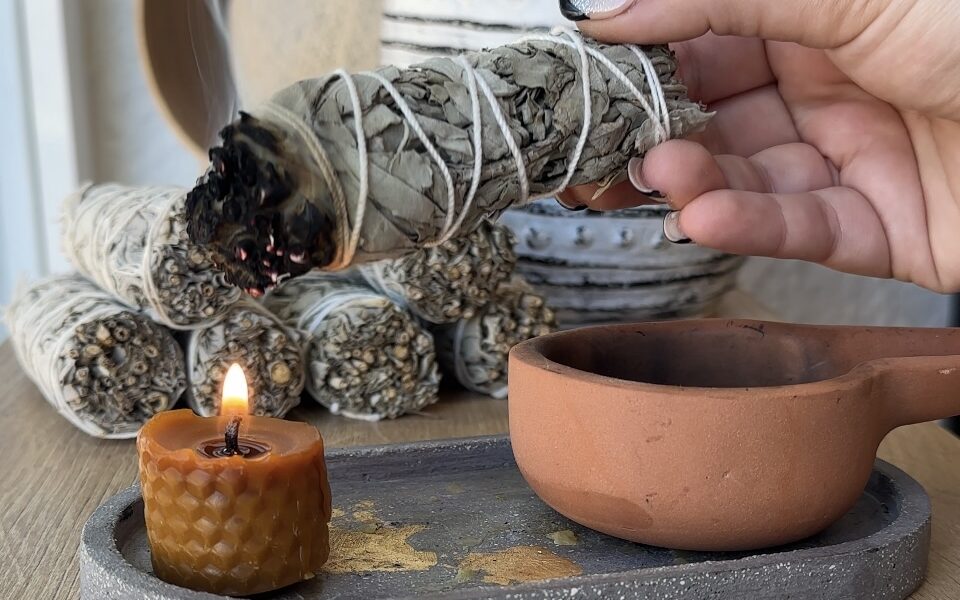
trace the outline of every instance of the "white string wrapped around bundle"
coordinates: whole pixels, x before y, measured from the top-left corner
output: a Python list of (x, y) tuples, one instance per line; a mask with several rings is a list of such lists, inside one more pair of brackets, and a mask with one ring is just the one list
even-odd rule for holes
[(227, 284), (204, 250), (190, 243), (186, 231), (184, 208), (186, 190), (175, 187), (131, 187), (111, 184), (85, 186), (67, 198), (63, 205), (63, 247), (66, 256), (77, 270), (127, 305), (146, 312), (159, 323), (175, 329), (191, 329), (215, 322), (240, 298), (240, 290)]
[(507, 381), (508, 354), (512, 347), (520, 342), (552, 332), (556, 327), (554, 312), (546, 305), (543, 297), (539, 295), (519, 276), (514, 276), (510, 281), (500, 286), (496, 297), (472, 318), (435, 328), (434, 333), (439, 361), (445, 372), (452, 374), (462, 386), (469, 390), (497, 398), (507, 397)]
[(517, 259), (514, 249), (515, 239), (511, 231), (504, 226), (485, 221), (479, 228), (465, 235), (446, 241), (442, 244), (419, 250), (399, 258), (367, 263), (358, 266), (357, 270), (371, 287), (407, 309), (424, 321), (436, 324), (451, 323), (461, 319), (469, 319), (494, 296), (498, 287), (512, 275)]
[(103, 438), (132, 438), (151, 416), (172, 406), (186, 389), (184, 359), (181, 350), (168, 330), (116, 301), (89, 281), (76, 274), (50, 278), (19, 289), (5, 315), (11, 341), (20, 364), (48, 402), (71, 423), (90, 435)]
[(302, 332), (309, 340), (305, 343), (309, 370), (307, 389), (314, 398), (333, 413), (352, 418), (373, 421), (418, 411), (437, 401), (440, 377), (432, 338), (411, 315), (379, 293), (336, 276), (315, 272), (286, 282), (265, 297), (264, 303), (289, 326)]

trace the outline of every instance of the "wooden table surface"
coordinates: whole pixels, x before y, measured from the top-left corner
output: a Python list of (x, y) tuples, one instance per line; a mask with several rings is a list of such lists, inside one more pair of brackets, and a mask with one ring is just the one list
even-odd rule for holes
[[(0, 382), (6, 382), (0, 403), (0, 599), (28, 599), (76, 598), (78, 593), (77, 547), (82, 526), (93, 510), (111, 495), (135, 482), (137, 474), (134, 442), (98, 440), (78, 431), (49, 407), (16, 363), (8, 343), (0, 347)], [(933, 423), (898, 429), (885, 440), (879, 456), (902, 468), (925, 487), (933, 502), (933, 539), (927, 583), (912, 597), (921, 600), (954, 600), (960, 597), (960, 440)], [(314, 405), (297, 409), (290, 417), (312, 422), (320, 428), (328, 447), (336, 447), (494, 434), (507, 432), (507, 403), (454, 392), (423, 414), (380, 423), (366, 423), (334, 417)], [(723, 305), (721, 315), (732, 317), (769, 318), (769, 313), (736, 294)]]

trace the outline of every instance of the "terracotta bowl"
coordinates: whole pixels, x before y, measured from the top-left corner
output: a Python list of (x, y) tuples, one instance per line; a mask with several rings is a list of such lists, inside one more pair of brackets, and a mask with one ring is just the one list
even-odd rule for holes
[(819, 533), (853, 507), (868, 479), (879, 443), (896, 426), (960, 415), (960, 329), (923, 329), (824, 327), (727, 320), (694, 320), (587, 328), (557, 333), (520, 344), (510, 353), (509, 414), (513, 450), (523, 476), (544, 501), (568, 518), (601, 532), (645, 544), (688, 550), (751, 550), (789, 543)]

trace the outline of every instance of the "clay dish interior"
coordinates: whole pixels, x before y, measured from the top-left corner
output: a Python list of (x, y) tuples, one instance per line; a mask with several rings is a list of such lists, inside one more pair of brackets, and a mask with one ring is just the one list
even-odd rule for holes
[(557, 333), (520, 344), (511, 352), (509, 404), (511, 439), (518, 464), (528, 482), (542, 499), (565, 516), (600, 531), (642, 543), (688, 550), (751, 550), (793, 542), (824, 530), (854, 505), (868, 479), (880, 441), (894, 426), (960, 414), (960, 334), (959, 330), (819, 327), (746, 321), (694, 320), (646, 324), (594, 327)]

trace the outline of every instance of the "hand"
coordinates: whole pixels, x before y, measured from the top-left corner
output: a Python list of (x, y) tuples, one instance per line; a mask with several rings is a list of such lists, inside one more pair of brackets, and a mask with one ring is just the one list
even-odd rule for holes
[[(960, 43), (960, 2), (936, 0), (560, 0), (568, 18), (580, 5), (600, 8), (577, 24), (586, 35), (610, 42), (673, 43), (689, 93), (717, 113), (707, 131), (691, 139), (666, 142), (629, 166), (633, 185), (659, 191), (677, 213), (666, 220), (665, 229), (675, 239), (687, 237), (701, 245), (732, 253), (808, 260), (851, 273), (901, 279), (941, 292), (960, 292)], [(569, 189), (562, 198), (567, 205), (587, 204), (600, 211), (651, 202), (650, 197), (621, 185), (593, 201), (590, 189)]]

